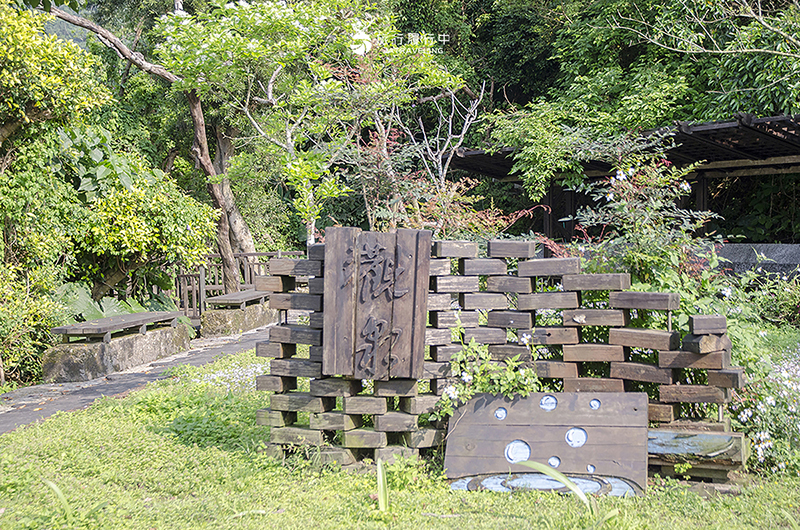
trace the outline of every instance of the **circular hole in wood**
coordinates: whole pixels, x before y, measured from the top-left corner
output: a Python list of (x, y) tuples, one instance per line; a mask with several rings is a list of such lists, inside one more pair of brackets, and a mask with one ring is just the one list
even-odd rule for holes
[(587, 472), (590, 473), (590, 474), (595, 472), (596, 468), (594, 465), (590, 464), (588, 464), (586, 470), (587, 468)]
[(516, 463), (529, 460), (531, 453), (531, 448), (527, 443), (521, 440), (515, 440), (506, 445), (505, 451), (505, 457), (509, 463)]
[(597, 410), (599, 409), (601, 405), (601, 401), (598, 399), (592, 399), (589, 404), (591, 409), (593, 410)]
[(588, 436), (585, 430), (581, 428), (572, 428), (567, 431), (565, 436), (565, 440), (570, 447), (577, 448), (582, 447), (586, 443)]
[(507, 416), (507, 411), (504, 407), (499, 407), (499, 408), (495, 410), (494, 415), (496, 419), (500, 420), (504, 420)]
[(548, 463), (551, 467), (556, 468), (560, 466), (561, 460), (558, 456), (552, 456), (548, 459)]
[(540, 408), (548, 412), (554, 410), (557, 406), (558, 401), (555, 396), (550, 395), (546, 395), (541, 398), (540, 403)]

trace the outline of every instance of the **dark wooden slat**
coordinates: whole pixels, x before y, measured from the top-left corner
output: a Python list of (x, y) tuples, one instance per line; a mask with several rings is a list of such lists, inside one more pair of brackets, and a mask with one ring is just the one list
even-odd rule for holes
[(725, 315), (695, 315), (689, 317), (689, 326), (690, 334), (698, 335), (709, 334), (723, 334), (727, 332), (727, 323)]
[(294, 277), (288, 276), (270, 276), (260, 275), (255, 277), (254, 282), (254, 287), (256, 291), (269, 292), (287, 292), (296, 288), (296, 281)]
[(332, 409), (335, 404), (335, 398), (329, 398), (312, 396), (308, 393), (293, 392), (284, 394), (275, 394), (270, 397), (270, 404), (272, 409), (282, 411), (303, 411), (315, 413), (325, 412)]
[(727, 369), (730, 365), (731, 357), (729, 349), (724, 351), (705, 354), (697, 354), (692, 352), (676, 351), (659, 351), (658, 356), (659, 366), (663, 368), (687, 368), (717, 370)]
[(270, 275), (301, 276), (322, 276), (323, 272), (323, 262), (316, 260), (299, 259), (271, 258), (269, 262)]
[(562, 312), (563, 326), (626, 326), (629, 322), (629, 316), (627, 311), (619, 310), (589, 309), (578, 309), (574, 310), (566, 310)]
[(269, 305), (271, 309), (287, 310), (322, 311), (323, 305), (323, 299), (321, 295), (299, 294), (293, 294), (273, 293), (269, 299)]
[(434, 362), (449, 362), (454, 354), (460, 352), (463, 348), (461, 344), (449, 344), (445, 345), (430, 346), (430, 355)]
[(660, 368), (655, 365), (642, 363), (624, 362), (612, 362), (610, 366), (610, 377), (617, 379), (640, 381), (667, 384), (673, 384), (673, 371), (670, 369)]
[(747, 382), (746, 377), (744, 372), (744, 368), (732, 368), (724, 370), (709, 370), (707, 373), (709, 385), (724, 388), (734, 388), (739, 389), (744, 387)]
[(429, 311), (437, 311), (450, 310), (452, 303), (452, 296), (448, 293), (443, 294), (433, 293), (428, 293), (428, 302), (427, 306)]
[(356, 341), (356, 328), (355, 315), (357, 288), (358, 254), (356, 244), (356, 239), (361, 230), (355, 228), (329, 227), (326, 231), (326, 247), (323, 302), (324, 310), (324, 327), (325, 331), (323, 349), (323, 374), (328, 375), (352, 375), (354, 371), (353, 357)]
[(682, 342), (682, 350), (700, 354), (706, 354), (726, 350), (731, 351), (732, 347), (732, 343), (730, 339), (727, 335), (686, 335)]
[(256, 391), (265, 391), (279, 393), (284, 393), (297, 388), (297, 377), (282, 377), (274, 375), (261, 375), (256, 377)]
[(291, 359), (279, 359), (275, 358), (270, 363), (270, 371), (271, 375), (298, 377), (320, 378), (322, 374), (322, 368), (321, 364), (305, 359), (289, 358)]
[(381, 397), (363, 396), (354, 396), (352, 397), (345, 397), (343, 401), (343, 411), (348, 414), (382, 414), (386, 413), (388, 409), (386, 399)]
[(467, 328), (477, 327), (479, 324), (479, 316), (477, 311), (431, 311), (430, 316), (431, 327), (440, 328), (451, 328), (459, 326)]
[(413, 397), (406, 397), (400, 398), (399, 408), (404, 412), (416, 415), (430, 413), (434, 411), (436, 405), (441, 397), (430, 394), (424, 394)]
[(529, 330), (518, 330), (519, 342), (524, 345), (527, 338), (528, 344), (537, 345), (554, 345), (577, 344), (580, 342), (578, 328), (542, 327)]
[(658, 330), (628, 328), (630, 329), (612, 328), (609, 331), (609, 343), (618, 345), (659, 350), (676, 350), (680, 343), (680, 333)]
[(667, 404), (650, 402), (648, 405), (648, 421), (655, 422), (666, 423), (674, 421), (677, 414), (679, 405), (675, 404)]
[(352, 396), (361, 391), (362, 386), (360, 380), (346, 379), (345, 378), (318, 378), (310, 381), (310, 394), (314, 396), (323, 397), (339, 397)]
[(530, 277), (561, 276), (580, 273), (580, 258), (547, 258), (543, 259), (534, 259), (518, 262), (518, 276)]
[(325, 282), (324, 278), (309, 278), (307, 283), (308, 289), (309, 294), (320, 294), (318, 295), (324, 294), (324, 282)]
[(473, 258), (475, 259), (463, 259), (459, 260), (459, 273), (466, 276), (483, 275), (505, 275), (507, 271), (507, 265), (505, 260), (499, 259)]
[(355, 449), (362, 448), (379, 448), (388, 446), (386, 432), (378, 432), (372, 429), (362, 428), (343, 432), (343, 446), (349, 448)]
[(387, 412), (386, 414), (374, 416), (374, 427), (376, 431), (383, 432), (399, 432), (412, 431), (417, 429), (417, 424), (418, 416), (401, 412)]
[(614, 274), (586, 274), (566, 275), (562, 277), (562, 283), (564, 291), (602, 291), (606, 290), (613, 291), (622, 291), (630, 288), (631, 284), (630, 275), (627, 273), (618, 273)]
[(609, 306), (613, 308), (628, 309), (672, 310), (678, 310), (680, 307), (680, 295), (676, 293), (661, 293), (641, 292), (622, 291), (609, 293)]
[(527, 362), (531, 360), (531, 352), (528, 347), (516, 344), (506, 343), (508, 344), (496, 344), (487, 346), (492, 360), (497, 361), (503, 361), (508, 358), (519, 356), (519, 361), (523, 362)]
[(472, 293), (470, 294), (461, 294), (459, 297), (462, 309), (467, 310), (471, 310), (482, 309), (486, 310), (499, 309), (508, 309), (509, 305), (506, 295), (497, 293)]
[(584, 377), (582, 378), (565, 378), (563, 383), (565, 392), (612, 392), (619, 393), (624, 392), (624, 385), (622, 380), (618, 379)]
[(396, 397), (401, 396), (405, 397), (417, 395), (418, 389), (417, 379), (391, 379), (387, 381), (374, 381), (374, 395), (378, 397)]
[(554, 378), (558, 379), (569, 378), (578, 378), (577, 364), (559, 361), (549, 360), (538, 360), (534, 362), (537, 376), (541, 378)]
[(594, 344), (589, 343), (585, 344), (563, 345), (563, 357), (564, 361), (573, 362), (623, 362), (625, 358), (623, 346), (600, 344)]
[(440, 259), (430, 259), (430, 266), (429, 275), (433, 277), (434, 276), (446, 276), (451, 274), (451, 262), (449, 258), (444, 258)]
[(270, 432), (270, 442), (276, 444), (307, 445), (321, 446), (323, 442), (323, 434), (321, 431), (298, 427), (283, 427), (281, 428), (272, 428)]
[(309, 327), (317, 329), (324, 329), (324, 312), (320, 311), (312, 312), (308, 314), (309, 323)]
[(579, 308), (578, 293), (574, 292), (550, 292), (548, 293), (520, 294), (518, 298), (517, 306), (519, 310), (557, 309)]
[(473, 338), (478, 344), (506, 344), (506, 330), (501, 328), (479, 327), (477, 328), (471, 328), (463, 330), (463, 343), (468, 345)]
[(443, 430), (427, 428), (423, 428), (410, 432), (403, 433), (403, 442), (406, 446), (417, 449), (418, 448), (438, 447), (444, 443), (446, 432)]
[(311, 414), (309, 417), (309, 425), (311, 429), (324, 430), (348, 431), (361, 427), (363, 423), (363, 417), (360, 415), (350, 415), (339, 412), (324, 412), (326, 413)]
[(426, 343), (426, 317), (428, 309), (428, 289), (430, 262), (430, 255), (429, 251), (431, 247), (432, 235), (431, 231), (418, 231), (416, 243), (416, 277), (414, 287), (414, 300), (412, 309), (414, 316), (413, 324), (412, 355), (411, 368), (410, 372), (398, 374), (400, 377), (407, 376), (413, 378), (419, 378), (422, 371), (422, 365), (424, 358), (424, 351)]
[(319, 244), (307, 245), (307, 256), (309, 260), (313, 260), (322, 261), (325, 259), (325, 244)]
[(440, 293), (467, 293), (474, 292), (479, 290), (479, 280), (478, 276), (446, 276), (442, 277), (431, 277), (430, 282), (431, 290)]
[(258, 342), (256, 345), (256, 355), (259, 357), (282, 358), (288, 358), (293, 357), (296, 353), (296, 344), (286, 343), (262, 342)]
[(298, 344), (322, 345), (322, 330), (317, 329), (313, 329), (307, 326), (295, 326), (279, 325), (270, 329), (270, 342)]
[[(418, 352), (419, 359), (415, 359), (412, 345), (414, 332), (416, 284), (417, 274), (422, 274), (425, 308), (419, 310), (424, 316), (427, 305), (427, 292), (428, 272), (417, 271), (417, 232), (413, 230), (397, 230), (396, 235), (396, 251), (395, 258), (393, 296), (391, 311), (391, 331), (392, 337), (389, 353), (389, 377), (412, 378), (422, 372), (421, 367), (424, 351)], [(427, 258), (429, 268), (430, 252), (424, 252), (422, 256)], [(420, 350), (424, 350), (423, 343)]]
[(429, 379), (446, 378), (451, 375), (451, 366), (449, 362), (424, 362), (424, 369), (422, 379)]
[(451, 333), (449, 329), (430, 328), (426, 328), (426, 335), (425, 344), (431, 346), (449, 345), (451, 342)]
[(533, 325), (533, 319), (531, 313), (515, 311), (489, 311), (487, 318), (487, 326), (494, 327), (516, 329), (530, 329)]
[(534, 241), (517, 241), (491, 240), (488, 243), (488, 256), (495, 258), (533, 258), (536, 254), (536, 245)]
[(700, 403), (727, 403), (730, 399), (730, 395), (727, 389), (720, 388), (702, 385), (661, 385), (659, 388), (659, 398), (661, 402)]

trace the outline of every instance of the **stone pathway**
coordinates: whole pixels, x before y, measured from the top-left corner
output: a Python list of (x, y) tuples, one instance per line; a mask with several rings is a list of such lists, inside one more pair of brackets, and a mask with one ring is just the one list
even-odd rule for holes
[(256, 342), (268, 340), (269, 325), (243, 334), (216, 338), (200, 338), (192, 340), (190, 350), (143, 365), (86, 382), (44, 384), (23, 388), (0, 395), (0, 434), (12, 431), (18, 427), (46, 419), (57, 412), (83, 409), (89, 406), (99, 397), (119, 395), (140, 388), (149, 382), (164, 378), (164, 372), (173, 367), (188, 364), (194, 366), (199, 366), (212, 361), (219, 356), (234, 354), (255, 347)]

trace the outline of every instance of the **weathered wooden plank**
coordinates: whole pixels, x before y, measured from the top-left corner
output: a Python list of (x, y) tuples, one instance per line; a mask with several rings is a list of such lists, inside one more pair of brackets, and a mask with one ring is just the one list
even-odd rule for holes
[(417, 429), (418, 416), (401, 412), (387, 412), (386, 414), (373, 416), (374, 430), (381, 432), (397, 432), (412, 431)]
[(707, 354), (697, 354), (692, 352), (678, 351), (659, 351), (658, 356), (659, 366), (663, 368), (687, 368), (717, 370), (730, 368), (731, 354), (729, 350), (722, 350), (724, 351)]
[(258, 342), (256, 345), (256, 355), (259, 357), (284, 358), (290, 358), (296, 354), (296, 345), (288, 343)]
[(451, 366), (449, 362), (426, 362), (424, 364), (424, 369), (422, 379), (430, 379), (445, 378), (451, 376)]
[(662, 293), (644, 292), (623, 291), (609, 293), (609, 306), (613, 308), (628, 309), (671, 310), (678, 310), (680, 307), (680, 295), (677, 293)]
[(272, 410), (283, 411), (303, 411), (315, 413), (325, 412), (331, 410), (335, 405), (335, 398), (319, 397), (313, 396), (309, 393), (295, 392), (282, 394), (275, 394), (271, 396), (270, 403)]
[(463, 294), (459, 295), (460, 304), (463, 310), (473, 310), (480, 309), (485, 310), (504, 309), (508, 309), (509, 305), (507, 296), (505, 294), (493, 293), (473, 293), (469, 294)]
[(558, 379), (571, 378), (578, 378), (577, 364), (551, 360), (538, 360), (534, 362), (537, 376), (541, 378), (554, 378)]
[(533, 258), (536, 254), (536, 243), (533, 241), (517, 241), (495, 240), (488, 241), (488, 255), (493, 258)]
[(363, 417), (360, 415), (351, 415), (338, 412), (324, 412), (326, 413), (311, 414), (309, 417), (309, 425), (311, 429), (326, 430), (347, 431), (362, 427), (363, 422)]
[(669, 404), (650, 402), (648, 405), (648, 421), (664, 423), (675, 421), (674, 420), (678, 413), (679, 404)]
[(322, 296), (318, 295), (313, 295), (298, 293), (292, 293), (288, 294), (282, 293), (273, 293), (269, 298), (269, 305), (271, 309), (284, 310), (322, 311)]
[(439, 396), (432, 394), (423, 394), (413, 397), (404, 397), (400, 399), (399, 408), (404, 412), (415, 415), (424, 414), (433, 412), (440, 398)]
[(565, 378), (563, 384), (564, 392), (624, 392), (624, 385), (623, 381), (619, 379), (600, 378), (584, 377), (582, 378)]
[(547, 258), (543, 259), (534, 259), (518, 262), (518, 276), (530, 277), (561, 276), (580, 273), (580, 258)]
[(507, 264), (505, 260), (499, 259), (474, 258), (472, 259), (463, 259), (459, 260), (459, 273), (466, 276), (489, 275), (505, 275), (507, 272)]
[(489, 276), (487, 279), (487, 292), (510, 293), (518, 293), (522, 294), (531, 293), (533, 289), (531, 279), (526, 277), (504, 276)]
[(507, 334), (505, 329), (499, 328), (480, 327), (476, 328), (463, 329), (463, 343), (468, 345), (473, 338), (478, 344), (505, 344), (507, 339)]
[(517, 303), (517, 309), (522, 310), (557, 309), (579, 308), (578, 293), (574, 292), (549, 292), (545, 293), (520, 294)]
[(430, 277), (430, 286), (431, 290), (440, 293), (467, 293), (474, 292), (479, 290), (479, 276), (444, 276), (442, 277)]
[(339, 447), (321, 447), (319, 453), (319, 461), (320, 465), (325, 465), (330, 464), (342, 466), (346, 466), (357, 463), (352, 450)]
[(430, 355), (432, 360), (438, 362), (449, 362), (454, 354), (460, 352), (463, 348), (461, 344), (449, 344), (445, 345), (430, 346)]
[(378, 432), (372, 429), (362, 428), (343, 432), (342, 446), (353, 449), (360, 448), (379, 448), (388, 446), (386, 432)]
[(173, 321), (179, 317), (184, 316), (182, 312), (159, 311), (161, 312), (143, 312), (106, 317), (84, 322), (50, 328), (53, 334), (59, 334), (79, 336), (84, 335), (99, 335), (127, 329), (140, 328), (148, 324), (163, 322)]
[(728, 389), (714, 387), (702, 385), (661, 385), (659, 388), (659, 397), (660, 401), (670, 403), (678, 402), (683, 403), (726, 403), (730, 401), (730, 395)]
[(446, 431), (444, 430), (427, 428), (423, 428), (412, 432), (407, 432), (403, 433), (403, 441), (406, 446), (417, 449), (422, 448), (436, 447), (443, 444), (444, 442)]
[(451, 241), (439, 240), (433, 242), (433, 256), (443, 258), (475, 258), (478, 254), (478, 247), (477, 243), (468, 241)]
[(284, 393), (297, 388), (297, 377), (284, 377), (273, 375), (261, 375), (256, 377), (256, 391), (266, 391), (278, 393)]
[(317, 312), (312, 312), (308, 314), (308, 324), (310, 328), (319, 329), (324, 329), (324, 311), (315, 311)]
[[(307, 258), (310, 260), (314, 260), (323, 261), (325, 258), (325, 243), (315, 243), (317, 244), (307, 245)], [(326, 234), (327, 237), (327, 231)]]
[(256, 415), (256, 424), (273, 427), (283, 427), (290, 426), (297, 422), (297, 412), (277, 411), (273, 411), (270, 409), (258, 409)]
[(515, 311), (490, 311), (487, 317), (487, 323), (489, 327), (493, 327), (515, 329), (530, 329), (533, 325), (533, 319), (531, 313)]
[(321, 446), (323, 443), (323, 434), (320, 430), (315, 430), (299, 427), (283, 427), (279, 428), (272, 428), (270, 431), (270, 442), (274, 444), (309, 445)]
[(549, 327), (543, 327), (530, 330), (518, 330), (519, 341), (521, 344), (542, 345), (554, 345), (577, 344), (580, 342), (578, 329), (574, 327), (569, 328)]
[(438, 276), (446, 276), (451, 274), (451, 260), (448, 258), (443, 258), (441, 259), (430, 259), (429, 276), (433, 277)]
[(450, 329), (426, 328), (426, 336), (425, 343), (430, 346), (449, 345), (452, 341)]
[(345, 397), (343, 401), (343, 411), (347, 414), (384, 414), (388, 411), (386, 399), (382, 397), (364, 396), (355, 396), (351, 397)]
[(330, 227), (326, 231), (326, 254), (324, 262), (325, 272), (324, 293), (324, 327), (327, 331), (324, 337), (323, 352), (323, 374), (328, 375), (351, 375), (355, 372), (353, 358), (356, 341), (355, 316), (357, 289), (358, 252), (356, 242), (360, 230), (356, 228)]
[(323, 276), (323, 262), (319, 260), (298, 259), (278, 258), (271, 258), (268, 263), (270, 274), (274, 276)]
[(747, 384), (744, 368), (737, 367), (724, 370), (710, 370), (707, 372), (708, 378), (708, 384), (711, 386), (726, 388), (742, 388)]
[(742, 433), (687, 432), (664, 429), (650, 429), (648, 433), (648, 453), (650, 457), (669, 462), (680, 463), (714, 464), (736, 468), (744, 467), (748, 456), (747, 441)]
[(730, 339), (727, 335), (686, 335), (682, 342), (682, 350), (700, 354), (706, 354), (726, 350), (731, 351), (732, 347), (732, 343)]
[(454, 384), (454, 381), (451, 379), (431, 379), (430, 382), (430, 392), (440, 397), (444, 392), (445, 389)]
[(460, 326), (467, 328), (479, 327), (479, 315), (477, 311), (457, 311), (451, 310), (449, 311), (440, 311), (430, 312), (430, 318), (431, 326), (438, 328), (452, 328)]
[(609, 331), (609, 344), (660, 350), (676, 350), (680, 343), (680, 333), (659, 330), (643, 329), (633, 329), (611, 328)]
[(356, 342), (354, 364), (354, 377), (365, 379), (385, 380), (389, 379), (390, 348), (393, 341), (397, 338), (392, 329), (392, 307), (396, 254), (396, 234), (389, 233), (363, 232), (358, 235), (356, 248), (359, 262), (358, 284), (356, 302)]
[(590, 343), (583, 344), (563, 345), (563, 360), (569, 362), (622, 362), (625, 360), (624, 349), (622, 346)]
[(314, 396), (323, 397), (353, 396), (362, 390), (361, 380), (338, 378), (323, 378), (321, 379), (312, 379), (310, 382), (310, 394)]
[(711, 334), (725, 334), (727, 331), (727, 323), (725, 315), (694, 315), (689, 317), (689, 326), (690, 334), (698, 335)]
[(421, 377), (424, 354), (428, 293), (428, 285), (430, 261), (431, 232), (425, 231), (399, 229), (396, 238), (396, 262), (394, 270), (394, 279), (391, 333), (394, 338), (390, 343), (389, 374), (391, 378), (417, 378)]
[(405, 397), (412, 396), (416, 396), (418, 391), (417, 389), (418, 385), (416, 379), (391, 379), (387, 381), (375, 381), (374, 386), (374, 395), (380, 397), (395, 397), (400, 396)]
[(531, 360), (531, 351), (527, 346), (509, 343), (505, 344), (488, 345), (488, 350), (493, 361), (503, 361), (508, 358), (519, 356), (519, 361), (523, 362), (527, 362)]
[(428, 302), (427, 306), (429, 311), (441, 311), (450, 310), (452, 307), (452, 296), (448, 293), (443, 294), (433, 293), (428, 293)]
[(309, 278), (307, 283), (308, 289), (308, 294), (316, 294), (320, 295), (324, 294), (324, 290), (325, 278)]
[(565, 291), (619, 291), (629, 289), (631, 285), (630, 274), (626, 273), (616, 273), (614, 274), (586, 274), (566, 275), (562, 277), (562, 286)]
[(323, 346), (309, 346), (309, 360), (313, 362), (323, 363)]
[(661, 368), (655, 365), (643, 363), (625, 362), (612, 362), (610, 366), (610, 376), (615, 379), (631, 380), (667, 384), (672, 384), (674, 380), (674, 375), (672, 369)]
[[(702, 419), (679, 419), (659, 426), (659, 429), (664, 429), (685, 431), (698, 432), (731, 432), (731, 423), (730, 418), (723, 418), (722, 422), (713, 421), (704, 418)], [(674, 407), (679, 408), (679, 404), (673, 404)]]
[(578, 309), (574, 310), (566, 310), (562, 311), (563, 326), (626, 326), (629, 322), (629, 315), (627, 311), (619, 310), (587, 309)]
[(296, 282), (294, 277), (288, 276), (277, 276), (259, 275), (254, 278), (254, 287), (256, 291), (267, 292), (287, 292), (296, 288)]
[(307, 326), (299, 326), (279, 325), (270, 329), (270, 341), (278, 343), (304, 344), (315, 345), (322, 345), (322, 330), (318, 329), (313, 329)]

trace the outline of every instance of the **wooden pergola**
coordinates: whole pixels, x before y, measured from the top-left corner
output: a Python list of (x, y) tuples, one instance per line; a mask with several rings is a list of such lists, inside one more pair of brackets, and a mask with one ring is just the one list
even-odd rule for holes
[[(667, 159), (679, 166), (703, 162), (689, 177), (695, 193), (695, 207), (700, 210), (708, 209), (708, 179), (727, 177), (753, 177), (800, 173), (800, 115), (757, 118), (750, 114), (738, 113), (734, 120), (703, 123), (678, 122), (672, 126), (643, 133), (649, 135), (654, 133), (669, 134), (677, 146), (667, 152)], [(508, 147), (491, 154), (481, 150), (461, 150), (453, 160), (451, 167), (488, 176), (503, 182), (520, 182), (520, 177), (510, 174), (514, 162), (512, 156), (516, 149)], [(576, 206), (574, 193), (552, 185), (550, 191), (542, 202), (551, 207), (551, 213), (545, 216), (544, 231), (548, 237), (569, 239), (573, 231), (572, 223), (558, 223), (558, 219), (574, 214)], [(584, 163), (584, 174), (590, 178), (610, 177), (612, 168), (609, 164), (598, 161)]]

